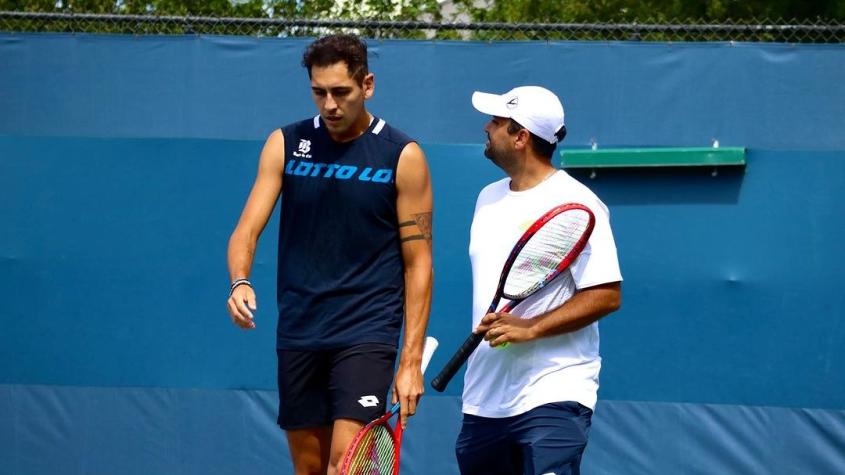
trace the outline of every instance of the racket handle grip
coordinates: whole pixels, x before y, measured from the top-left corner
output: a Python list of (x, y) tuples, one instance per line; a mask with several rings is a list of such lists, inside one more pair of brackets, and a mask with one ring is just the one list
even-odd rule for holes
[(446, 364), (437, 376), (431, 381), (431, 385), (436, 391), (440, 392), (444, 391), (446, 387), (458, 371), (484, 338), (484, 334), (472, 333), (470, 335), (458, 349), (452, 357)]

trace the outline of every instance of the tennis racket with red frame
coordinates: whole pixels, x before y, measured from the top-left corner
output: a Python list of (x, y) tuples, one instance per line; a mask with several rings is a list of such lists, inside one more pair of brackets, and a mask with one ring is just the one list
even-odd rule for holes
[[(346, 452), (340, 470), (340, 475), (395, 475), (399, 474), (401, 442), (403, 433), (402, 425), (397, 423), (395, 429), (391, 428), (389, 422), (392, 417), (398, 413), (400, 406), (398, 401), (389, 411), (379, 418), (369, 423), (358, 432)], [(438, 345), (438, 341), (433, 337), (426, 338), (422, 359), (422, 372), (424, 373), (432, 356)]]
[[(574, 203), (566, 203), (549, 210), (529, 227), (514, 246), (503, 267), (495, 295), (487, 311), (489, 313), (495, 312), (502, 297), (510, 300), (500, 311), (509, 312), (523, 300), (545, 286), (568, 268), (586, 246), (595, 224), (595, 218), (591, 210), (582, 204)], [(484, 334), (471, 333), (436, 377), (432, 380), (431, 385), (435, 390), (442, 392), (457, 372), (484, 338)]]

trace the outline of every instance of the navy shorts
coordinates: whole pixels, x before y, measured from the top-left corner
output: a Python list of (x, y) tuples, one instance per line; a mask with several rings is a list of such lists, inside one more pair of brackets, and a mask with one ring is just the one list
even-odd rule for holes
[(386, 397), (392, 380), (397, 349), (393, 346), (384, 344), (364, 344), (345, 348), (326, 350), (289, 350), (277, 349), (278, 364), (279, 414), (277, 422), (282, 429), (289, 430), (328, 426), (338, 419), (351, 419), (366, 423), (383, 415), (386, 410)]
[(456, 453), (461, 475), (579, 475), (581, 458), (586, 445), (591, 422), (592, 410), (576, 402), (561, 402), (543, 405), (520, 415), (503, 418), (487, 418), (464, 414), (462, 428), (456, 444)]

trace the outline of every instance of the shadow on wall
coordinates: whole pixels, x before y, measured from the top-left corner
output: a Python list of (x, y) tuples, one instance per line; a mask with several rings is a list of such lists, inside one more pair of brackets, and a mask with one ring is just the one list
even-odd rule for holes
[(669, 167), (665, 168), (626, 168), (593, 170), (587, 169), (568, 169), (570, 174), (589, 187), (609, 206), (644, 205), (737, 204), (746, 171), (744, 167)]

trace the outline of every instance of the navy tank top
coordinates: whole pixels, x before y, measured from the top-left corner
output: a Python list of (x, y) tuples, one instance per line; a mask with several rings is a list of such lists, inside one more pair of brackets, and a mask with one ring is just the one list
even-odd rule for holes
[(321, 119), (317, 117), (282, 127), (285, 143), (285, 164), (283, 180), (279, 239), (277, 296), (279, 316), (277, 330), (277, 347), (283, 349), (316, 349), (337, 348), (363, 343), (384, 343), (397, 346), (404, 313), (404, 268), (398, 237), (395, 177), (400, 153), (412, 139), (375, 117), (364, 134), (349, 142), (339, 143), (331, 139)]

